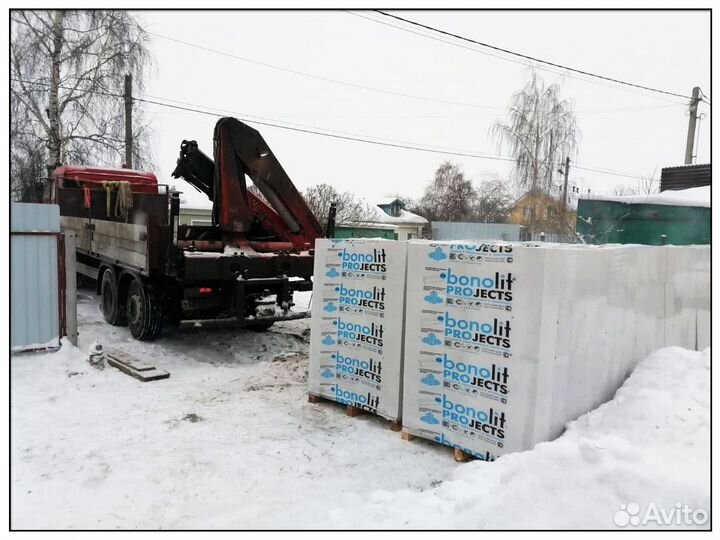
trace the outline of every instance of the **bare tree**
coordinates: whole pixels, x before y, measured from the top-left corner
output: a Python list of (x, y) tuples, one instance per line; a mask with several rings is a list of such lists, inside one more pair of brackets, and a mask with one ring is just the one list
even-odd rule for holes
[(38, 202), (36, 198), (35, 186), (45, 175), (45, 149), (43, 143), (36, 137), (33, 129), (32, 120), (27, 110), (16, 100), (10, 100), (10, 135), (11, 147), (10, 158), (11, 196), (13, 200), (19, 200), (25, 202)]
[(319, 222), (323, 226), (327, 223), (330, 205), (334, 202), (336, 203), (336, 223), (352, 223), (373, 221), (378, 214), (376, 210), (367, 203), (349, 191), (339, 192), (331, 185), (322, 183), (308, 188), (302, 193), (305, 200)]
[(514, 201), (512, 194), (508, 188), (507, 183), (498, 178), (491, 178), (482, 183), (477, 191), (477, 195), (472, 210), (472, 221), (487, 223), (505, 223), (509, 220), (510, 209)]
[[(68, 162), (119, 165), (124, 157), (124, 113), (122, 96), (125, 74), (131, 74), (138, 88), (142, 88), (143, 73), (149, 61), (146, 32), (128, 12), (119, 10), (12, 10), (11, 15), (11, 109), (18, 118), (17, 125), (23, 129), (27, 140), (34, 140), (33, 149), (45, 147), (47, 173), (63, 161)], [(148, 128), (136, 106), (133, 119), (134, 131), (133, 160), (140, 167), (145, 166), (149, 157)], [(11, 150), (16, 161), (23, 161), (23, 149), (13, 141)]]
[(624, 184), (620, 185), (616, 185), (612, 192), (613, 195), (621, 196), (638, 195), (648, 195), (657, 194), (659, 191), (659, 179), (656, 177), (657, 169), (651, 175), (642, 177), (637, 180), (634, 185)]
[(508, 148), (514, 159), (513, 177), (518, 187), (525, 191), (537, 191), (549, 193), (553, 183), (553, 176), (560, 162), (566, 157), (575, 156), (578, 135), (572, 101), (559, 97), (560, 89), (556, 83), (546, 87), (544, 82), (531, 70), (531, 76), (524, 88), (513, 94), (507, 122), (496, 122), (490, 129), (491, 136), (496, 139), (499, 149)]
[(431, 221), (470, 221), (472, 214), (472, 209), (476, 199), (477, 193), (473, 187), (471, 180), (467, 179), (458, 166), (446, 160), (436, 171), (434, 179), (426, 188), (424, 194), (419, 203), (418, 212)]

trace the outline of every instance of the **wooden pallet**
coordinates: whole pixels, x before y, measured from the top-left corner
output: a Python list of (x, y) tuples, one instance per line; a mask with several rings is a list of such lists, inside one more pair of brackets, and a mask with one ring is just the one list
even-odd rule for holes
[(119, 350), (114, 349), (110, 349), (105, 351), (107, 362), (109, 365), (143, 382), (147, 382), (169, 378), (170, 374), (166, 371), (155, 368), (155, 366), (146, 363), (129, 354)]
[[(477, 458), (457, 448), (453, 448), (455, 462), (466, 462)], [(406, 430), (402, 430), (401, 434), (401, 438), (406, 441), (411, 441), (419, 437), (410, 433)], [(434, 444), (438, 444), (437, 442), (427, 439), (422, 439)]]
[[(349, 405), (344, 405), (333, 400), (312, 393), (308, 393), (308, 402), (311, 403), (327, 402), (336, 404), (345, 407), (346, 415), (350, 417), (355, 417), (367, 414), (367, 411), (355, 406)], [(402, 428), (401, 422), (397, 420), (393, 421), (388, 419), (390, 431), (399, 432)]]

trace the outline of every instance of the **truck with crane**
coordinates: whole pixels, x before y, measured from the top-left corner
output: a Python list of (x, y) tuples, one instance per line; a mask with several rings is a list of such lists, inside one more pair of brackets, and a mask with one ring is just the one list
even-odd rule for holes
[[(140, 340), (156, 339), (164, 325), (177, 325), (183, 320), (233, 318), (255, 331), (267, 329), (276, 321), (307, 317), (307, 312), (292, 312), (293, 292), (312, 289), (315, 239), (324, 235), (321, 226), (259, 132), (233, 117), (219, 119), (214, 129), (214, 160), (202, 152), (195, 141), (183, 141), (173, 177), (183, 179), (210, 198), (213, 204), (211, 225), (179, 225), (180, 193), (160, 183), (152, 172), (120, 169), (62, 165), (51, 174), (50, 201), (60, 206), (62, 229), (76, 236), (77, 272), (96, 281), (103, 317), (111, 325), (127, 325), (133, 337)], [(257, 190), (248, 189), (246, 177), (251, 179)]]

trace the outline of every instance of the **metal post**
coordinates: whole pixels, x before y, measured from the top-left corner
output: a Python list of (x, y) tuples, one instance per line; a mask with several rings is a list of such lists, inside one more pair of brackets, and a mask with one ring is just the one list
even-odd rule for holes
[(564, 210), (567, 206), (568, 201), (567, 197), (568, 179), (570, 162), (570, 158), (566, 156), (564, 171), (564, 176), (563, 199), (563, 208)]
[(329, 209), (328, 216), (328, 221), (327, 221), (325, 234), (327, 238), (333, 238), (335, 235), (335, 231), (337, 206), (337, 202), (332, 202)]
[(692, 164), (694, 142), (695, 138), (695, 129), (697, 118), (697, 114), (698, 104), (700, 100), (699, 96), (700, 92), (700, 87), (694, 87), (692, 93), (689, 109), (689, 121), (686, 146), (685, 159), (685, 164), (687, 165)]
[(132, 109), (132, 75), (129, 74), (125, 76), (124, 96), (125, 108), (125, 167), (132, 169), (133, 167), (133, 161), (132, 152), (133, 148)]
[(70, 342), (77, 347), (78, 343), (77, 320), (77, 309), (76, 256), (76, 233), (65, 233), (64, 249), (66, 292), (65, 297), (66, 323), (66, 334)]

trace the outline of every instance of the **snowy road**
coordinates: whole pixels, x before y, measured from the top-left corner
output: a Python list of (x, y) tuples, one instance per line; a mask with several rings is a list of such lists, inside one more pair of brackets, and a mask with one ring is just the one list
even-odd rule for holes
[[(57, 353), (11, 357), (12, 521), (13, 528), (451, 528), (616, 527), (613, 518), (623, 503), (658, 504), (671, 509), (676, 502), (709, 511), (709, 349), (705, 354), (667, 348), (641, 364), (613, 401), (572, 423), (565, 435), (530, 452), (508, 455), (493, 463), (455, 464), (450, 451), (421, 441), (405, 442), (382, 421), (371, 417), (347, 418), (339, 406), (307, 403), (305, 388), (308, 345), (306, 320), (277, 324), (266, 334), (220, 325), (189, 327), (149, 345), (132, 340), (127, 329), (105, 325), (90, 291), (82, 291), (79, 307), (80, 350), (67, 346)], [(172, 373), (169, 379), (144, 384), (111, 368), (98, 372), (85, 362), (84, 352), (95, 339), (147, 360)]]

